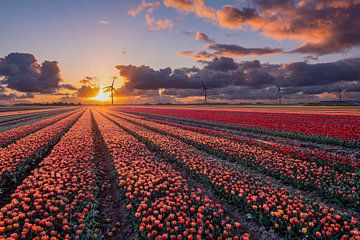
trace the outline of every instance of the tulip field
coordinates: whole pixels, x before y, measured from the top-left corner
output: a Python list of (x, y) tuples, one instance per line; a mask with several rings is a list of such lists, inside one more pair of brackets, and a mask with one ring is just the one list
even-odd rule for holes
[(27, 109), (0, 111), (0, 240), (33, 239), (175, 239), (323, 239), (360, 240), (360, 115), (354, 110), (322, 109), (318, 110), (265, 108), (219, 109), (204, 108), (112, 106), (79, 106), (73, 107), (46, 109)]

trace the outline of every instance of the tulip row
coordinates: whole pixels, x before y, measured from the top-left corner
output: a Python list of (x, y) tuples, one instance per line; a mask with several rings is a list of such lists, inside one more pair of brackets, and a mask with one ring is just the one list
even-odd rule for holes
[[(155, 153), (148, 150), (145, 145), (132, 136), (115, 125), (99, 113), (94, 111), (95, 120), (106, 144), (109, 152), (114, 161), (115, 168), (118, 174), (119, 186), (122, 191), (128, 200), (127, 209), (133, 212), (135, 221), (142, 238), (152, 239), (239, 239), (241, 223), (233, 222), (229, 217), (225, 216), (223, 208), (220, 204), (216, 204), (207, 196), (203, 194), (200, 188), (194, 189), (190, 187), (180, 173), (167, 164), (156, 158)], [(242, 234), (242, 239), (248, 239), (248, 233)]]
[(58, 121), (68, 116), (74, 112), (67, 112), (56, 116), (37, 122), (19, 127), (6, 131), (0, 133), (0, 146), (3, 147), (10, 144), (23, 137), (37, 131)]
[(302, 160), (315, 162), (321, 166), (326, 165), (330, 166), (336, 170), (344, 172), (347, 171), (355, 171), (360, 168), (360, 160), (353, 157), (330, 153), (325, 151), (313, 150), (302, 148), (294, 147), (296, 146), (282, 144), (271, 142), (264, 142), (237, 135), (224, 131), (201, 127), (188, 125), (184, 123), (178, 123), (166, 120), (156, 119), (150, 118), (155, 122), (172, 126), (196, 132), (228, 139), (235, 141), (246, 143), (246, 144), (258, 146), (262, 148), (267, 149)]
[[(16, 115), (25, 114), (37, 113), (49, 111), (55, 111), (59, 108), (40, 109), (33, 109), (23, 110), (19, 110), (17, 106), (16, 108), (15, 106), (16, 110), (7, 108), (6, 111), (4, 108), (2, 112), (0, 112), (0, 116), (1, 118), (4, 117)], [(63, 108), (61, 109), (65, 109), (67, 108)]]
[(338, 199), (344, 203), (352, 203), (355, 209), (360, 207), (360, 195), (358, 187), (360, 184), (359, 173), (353, 172), (342, 173), (334, 170), (328, 166), (319, 166), (314, 162), (296, 159), (284, 154), (277, 152), (270, 151), (259, 146), (249, 144), (245, 142), (240, 142), (205, 134), (187, 130), (172, 126), (158, 123), (149, 120), (141, 119), (122, 114), (120, 116), (153, 129), (173, 136), (209, 152), (214, 153), (222, 157), (224, 156), (228, 158), (245, 164), (253, 167), (267, 174), (278, 177), (286, 183), (290, 183), (297, 187), (305, 189), (316, 189), (324, 196), (330, 199)]
[(41, 159), (43, 155), (47, 152), (59, 141), (61, 136), (70, 128), (81, 115), (84, 111), (78, 111), (63, 119), (34, 133), (27, 136), (4, 148), (0, 148), (0, 196), (2, 195), (4, 190), (11, 184), (17, 182), (19, 177), (23, 175), (34, 165)]
[(355, 116), (331, 116), (324, 114), (319, 114), (315, 115), (309, 114), (297, 114), (275, 113), (265, 112), (261, 113), (257, 112), (228, 111), (216, 110), (205, 110), (183, 109), (167, 109), (145, 108), (122, 108), (123, 110), (151, 114), (162, 115), (179, 118), (212, 123), (225, 124), (224, 126), (241, 128), (241, 129), (271, 134), (304, 139), (305, 140), (316, 140), (320, 142), (325, 142), (335, 144), (344, 144), (350, 146), (357, 146), (360, 142), (360, 120)]
[(95, 150), (92, 134), (92, 127), (90, 110), (87, 110), (83, 115), (74, 125), (61, 139), (51, 152), (33, 172), (22, 183), (11, 196), (10, 202), (0, 209), (0, 240), (33, 239), (51, 240), (60, 239), (94, 239), (97, 237), (92, 234), (92, 230), (96, 214), (95, 210), (97, 203), (95, 196), (97, 190), (95, 174), (95, 166), (92, 160), (94, 156)]
[(14, 115), (3, 117), (0, 118), (0, 126), (7, 126), (19, 123), (30, 120), (42, 117), (47, 115), (53, 113), (53, 111), (49, 111), (47, 112), (40, 112), (30, 113), (26, 114)]
[(157, 133), (149, 130), (139, 125), (108, 115), (111, 119), (130, 131), (140, 136), (151, 144), (155, 144), (159, 150), (183, 165), (190, 173), (198, 175), (200, 179), (206, 179), (220, 196), (223, 196), (240, 208), (244, 209), (255, 214), (258, 220), (264, 224), (272, 227), (283, 235), (292, 239), (301, 237), (314, 239), (318, 238), (339, 239), (358, 239), (360, 236), (357, 220), (353, 217), (349, 217), (337, 212), (333, 209), (323, 205), (308, 201), (301, 195), (294, 195), (284, 188), (272, 187), (268, 180), (253, 175), (242, 173), (216, 159), (211, 158), (201, 153), (193, 147), (175, 138)]

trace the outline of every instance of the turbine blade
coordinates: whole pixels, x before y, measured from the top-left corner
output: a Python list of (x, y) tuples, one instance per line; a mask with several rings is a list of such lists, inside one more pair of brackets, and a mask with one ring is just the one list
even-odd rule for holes
[(114, 88), (113, 87), (113, 91), (114, 91), (119, 95), (120, 95), (118, 91)]

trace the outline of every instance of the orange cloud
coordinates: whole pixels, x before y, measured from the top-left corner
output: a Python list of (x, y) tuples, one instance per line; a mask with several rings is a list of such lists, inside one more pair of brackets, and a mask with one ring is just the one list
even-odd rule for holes
[(283, 1), (253, 0), (249, 1), (256, 7), (238, 8), (232, 5), (226, 5), (216, 11), (213, 7), (206, 6), (204, 0), (163, 0), (164, 5), (185, 13), (193, 13), (197, 16), (217, 23), (220, 27), (232, 29), (243, 29), (247, 26), (253, 30), (261, 32), (266, 37), (280, 40), (287, 39), (298, 41), (302, 44), (292, 52), (309, 53), (314, 53), (319, 55), (343, 51), (355, 47), (360, 46), (360, 9), (360, 0), (329, 0), (307, 1)]
[(161, 19), (157, 20), (153, 18), (151, 14), (146, 14), (146, 24), (149, 30), (153, 31), (164, 30), (170, 31), (173, 29), (174, 25), (174, 21), (169, 19)]
[(219, 27), (233, 29), (240, 29), (245, 26), (249, 26), (254, 30), (261, 32), (266, 37), (282, 40), (283, 39), (290, 39), (300, 41), (302, 45), (293, 52), (325, 54), (342, 51), (360, 45), (360, 34), (358, 29), (360, 29), (360, 1), (347, 0), (341, 1), (337, 0), (329, 1), (280, 1), (275, 3), (271, 1), (259, 0), (252, 0), (257, 6), (257, 8), (247, 8), (239, 9), (234, 6), (228, 5), (217, 11)]
[(204, 18), (208, 20), (216, 21), (217, 17), (216, 14), (216, 10), (212, 8), (205, 5), (204, 0), (194, 0), (190, 1), (186, 0), (164, 0), (163, 2), (166, 7), (170, 7), (182, 12), (188, 12), (194, 13), (199, 17)]
[(153, 11), (159, 7), (161, 3), (159, 2), (146, 2), (146, 0), (142, 0), (140, 5), (132, 8), (128, 11), (128, 15), (132, 16), (133, 17), (137, 16), (143, 12), (145, 11), (146, 12), (145, 16), (146, 26), (147, 26), (149, 30), (153, 31), (164, 30), (170, 31), (173, 29), (174, 25), (175, 24), (173, 20), (169, 19), (160, 19), (156, 20), (153, 16)]

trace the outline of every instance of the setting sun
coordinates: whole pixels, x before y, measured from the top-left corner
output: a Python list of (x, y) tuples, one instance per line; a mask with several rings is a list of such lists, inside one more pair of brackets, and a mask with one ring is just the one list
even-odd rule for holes
[(110, 92), (104, 92), (103, 88), (101, 87), (100, 87), (98, 95), (92, 98), (93, 99), (99, 101), (109, 101), (111, 99), (110, 96)]

